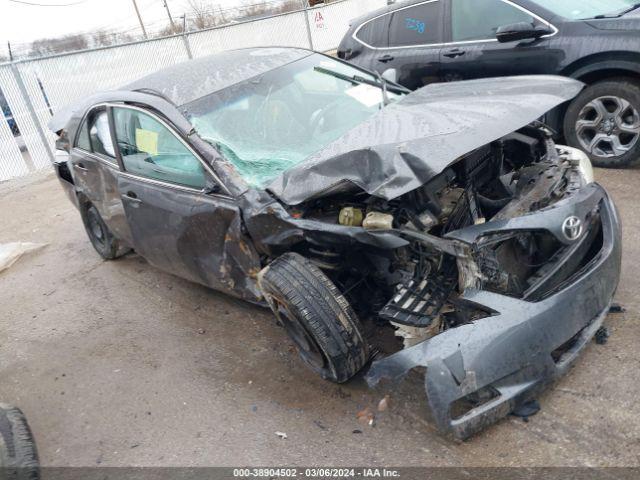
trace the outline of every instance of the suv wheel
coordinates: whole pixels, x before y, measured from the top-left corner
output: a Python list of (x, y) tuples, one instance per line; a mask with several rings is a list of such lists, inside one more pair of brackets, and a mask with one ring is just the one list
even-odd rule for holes
[(598, 167), (613, 168), (630, 166), (640, 160), (640, 86), (634, 80), (621, 78), (598, 82), (586, 88), (568, 107), (564, 122), (564, 130), (567, 142), (572, 146), (583, 150), (589, 155), (593, 163)]
[(369, 358), (369, 349), (359, 321), (349, 303), (325, 274), (307, 259), (295, 253), (287, 253), (277, 259), (259, 274), (259, 284), (267, 302), (295, 345), (303, 361), (314, 371), (318, 373), (324, 378), (337, 383), (342, 383), (350, 379), (365, 365)]

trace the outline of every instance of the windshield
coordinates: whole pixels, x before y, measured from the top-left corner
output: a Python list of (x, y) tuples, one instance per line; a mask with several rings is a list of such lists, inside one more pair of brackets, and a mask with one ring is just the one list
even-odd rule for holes
[[(382, 88), (370, 84), (377, 84), (379, 80), (372, 75), (321, 55), (314, 54), (203, 98), (186, 105), (187, 115), (199, 135), (212, 144), (231, 162), (249, 185), (262, 188), (284, 171), (298, 164), (380, 110), (386, 103)], [(387, 91), (387, 101), (396, 101), (402, 94)]]
[(640, 0), (539, 0), (533, 0), (542, 7), (560, 16), (573, 20), (584, 19), (588, 19), (600, 16), (614, 16), (618, 15), (639, 3)]

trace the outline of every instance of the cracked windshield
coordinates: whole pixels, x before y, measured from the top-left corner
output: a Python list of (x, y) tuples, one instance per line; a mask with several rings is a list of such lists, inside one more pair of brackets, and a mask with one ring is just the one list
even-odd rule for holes
[(255, 187), (264, 187), (284, 171), (298, 164), (380, 110), (387, 103), (397, 101), (403, 93), (395, 87), (387, 84), (382, 78), (319, 55), (310, 56), (193, 102), (186, 106), (189, 113), (189, 119), (201, 137), (215, 146), (235, 167), (248, 184)]

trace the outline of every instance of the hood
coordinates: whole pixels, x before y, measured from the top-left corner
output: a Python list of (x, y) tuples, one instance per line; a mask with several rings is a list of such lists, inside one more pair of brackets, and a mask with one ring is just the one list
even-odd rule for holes
[(370, 194), (388, 200), (395, 198), (418, 188), (440, 173), (462, 156), (531, 123), (553, 108), (575, 97), (585, 86), (581, 82), (563, 77), (549, 76), (521, 76), (429, 85), (408, 95), (399, 102), (388, 106), (312, 156), (303, 163), (284, 172), (266, 188), (286, 204), (295, 205), (305, 201), (356, 186)]
[(638, 9), (620, 17), (590, 20), (586, 23), (595, 28), (601, 30), (608, 30), (631, 31), (636, 33), (640, 28), (640, 9)]

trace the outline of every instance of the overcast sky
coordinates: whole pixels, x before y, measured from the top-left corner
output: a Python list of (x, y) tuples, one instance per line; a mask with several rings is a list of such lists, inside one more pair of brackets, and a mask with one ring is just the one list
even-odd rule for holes
[[(22, 44), (40, 38), (61, 36), (67, 34), (104, 29), (134, 29), (139, 27), (132, 0), (20, 0), (24, 2), (51, 6), (28, 5), (8, 0), (0, 0), (0, 55), (5, 54), (7, 41), (18, 44)], [(145, 24), (157, 24), (167, 20), (167, 14), (162, 0), (137, 0), (141, 15)], [(166, 0), (174, 17), (178, 17), (189, 11), (188, 0)], [(231, 7), (243, 2), (239, 0), (199, 0), (212, 6)], [(67, 6), (52, 6), (51, 5), (70, 4)]]

